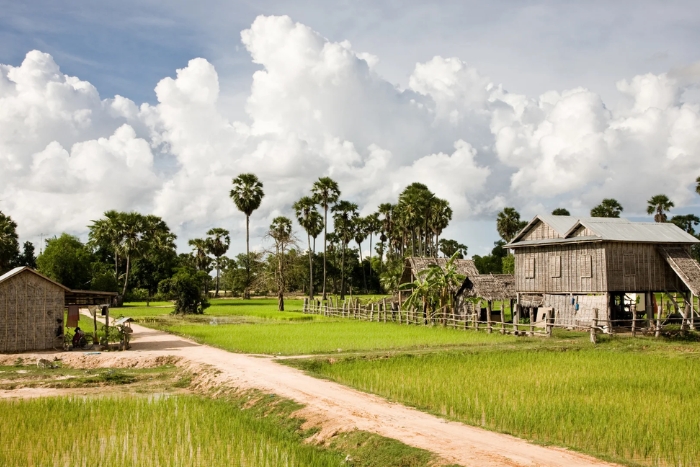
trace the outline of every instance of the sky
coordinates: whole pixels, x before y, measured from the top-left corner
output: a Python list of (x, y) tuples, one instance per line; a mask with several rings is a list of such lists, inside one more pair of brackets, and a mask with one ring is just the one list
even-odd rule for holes
[(469, 245), (469, 254), (487, 254), (496, 240), (495, 215), (505, 206), (514, 206), (525, 219), (561, 207), (583, 216), (604, 198), (618, 198), (627, 217), (646, 221), (646, 199), (664, 192), (677, 204), (671, 214), (700, 213), (694, 181), (700, 174), (700, 15), (698, 2), (651, 2), (410, 1), (296, 2), (266, 1), (51, 1), (15, 2), (0, 0), (0, 210), (18, 222), (21, 240), (35, 241), (67, 231), (86, 239), (88, 225), (109, 208), (162, 215), (178, 236), (179, 250), (186, 251), (188, 238), (201, 237), (211, 227), (226, 227), (232, 233), (232, 255), (245, 249), (245, 219), (230, 200), (231, 179), (244, 171), (258, 174), (267, 194), (252, 219), (251, 245), (262, 247), (265, 230), (276, 215), (292, 216), (291, 203), (308, 192), (316, 178), (328, 175), (339, 182), (343, 198), (356, 202), (366, 215), (381, 203), (394, 201), (405, 186), (418, 180), (451, 203), (455, 218), (443, 235)]

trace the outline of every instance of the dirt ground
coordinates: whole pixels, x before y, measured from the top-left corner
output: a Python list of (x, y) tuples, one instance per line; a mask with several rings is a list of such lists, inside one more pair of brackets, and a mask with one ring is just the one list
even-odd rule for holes
[[(240, 390), (256, 389), (277, 394), (306, 406), (298, 414), (307, 420), (307, 426), (319, 426), (322, 430), (315, 436), (320, 443), (337, 432), (359, 429), (396, 439), (408, 445), (434, 452), (449, 462), (467, 466), (608, 466), (613, 465), (585, 455), (559, 448), (538, 446), (521, 439), (446, 420), (336, 383), (311, 377), (301, 371), (275, 362), (275, 358), (232, 353), (193, 342), (177, 336), (139, 326), (133, 325), (134, 333), (131, 351), (93, 354), (86, 352), (48, 352), (13, 355), (0, 355), (0, 365), (13, 365), (19, 357), (27, 364), (43, 358), (48, 360), (61, 359), (63, 364), (78, 368), (141, 368), (176, 362), (196, 374), (194, 381), (199, 390), (222, 387)], [(0, 398), (13, 397), (36, 397), (72, 393), (57, 389), (28, 388), (24, 390), (0, 391)]]

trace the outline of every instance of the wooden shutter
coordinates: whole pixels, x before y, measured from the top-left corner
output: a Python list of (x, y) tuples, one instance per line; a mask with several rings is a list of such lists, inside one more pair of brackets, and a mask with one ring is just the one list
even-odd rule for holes
[(592, 278), (592, 255), (583, 255), (580, 259), (580, 272), (582, 278)]
[(525, 260), (525, 278), (528, 279), (534, 279), (535, 275), (535, 258), (533, 257), (527, 257)]
[(561, 277), (561, 255), (554, 255), (549, 258), (550, 262), (550, 274), (552, 278), (557, 278)]

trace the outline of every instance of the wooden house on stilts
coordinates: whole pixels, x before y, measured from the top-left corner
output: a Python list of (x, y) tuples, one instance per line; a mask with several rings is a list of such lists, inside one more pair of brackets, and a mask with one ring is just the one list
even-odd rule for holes
[(595, 320), (609, 326), (622, 325), (633, 316), (652, 320), (658, 307), (654, 293), (660, 293), (680, 298), (679, 302), (673, 302), (686, 323), (694, 323), (693, 296), (700, 296), (700, 265), (691, 257), (690, 250), (699, 240), (671, 223), (632, 222), (626, 219), (614, 218), (582, 218), (566, 216), (537, 215), (506, 247), (515, 251), (515, 287), (518, 305), (554, 316), (554, 324), (574, 327), (589, 326)]

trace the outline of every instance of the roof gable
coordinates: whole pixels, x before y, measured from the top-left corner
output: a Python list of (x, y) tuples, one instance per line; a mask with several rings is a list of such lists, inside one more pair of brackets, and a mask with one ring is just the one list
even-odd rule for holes
[(60, 287), (66, 291), (70, 291), (70, 289), (59, 283), (39, 273), (33, 269), (26, 266), (17, 267), (6, 273), (0, 277), (0, 283), (1, 283), (13, 277), (26, 272), (31, 273), (38, 276), (47, 281), (59, 287)]

